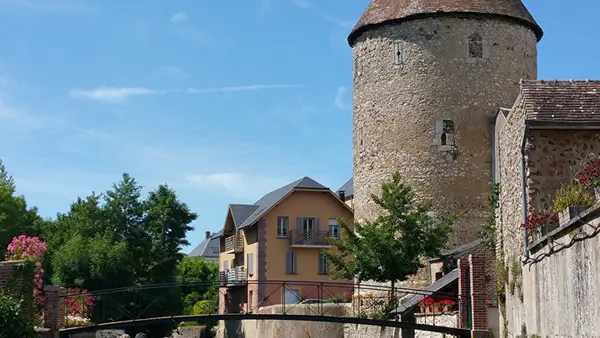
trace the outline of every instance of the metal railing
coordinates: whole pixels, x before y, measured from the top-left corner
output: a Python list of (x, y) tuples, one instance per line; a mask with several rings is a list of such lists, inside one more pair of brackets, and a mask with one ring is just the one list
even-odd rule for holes
[(243, 239), (241, 235), (236, 233), (235, 235), (231, 236), (225, 238), (225, 253), (232, 253), (243, 252)]
[(294, 246), (331, 246), (329, 240), (330, 236), (329, 232), (325, 231), (313, 231), (309, 232), (297, 231), (290, 231), (290, 235), (291, 245)]
[(221, 271), (220, 274), (221, 283), (224, 285), (229, 285), (244, 284), (247, 282), (248, 276), (246, 269), (243, 267), (236, 267), (225, 271)]

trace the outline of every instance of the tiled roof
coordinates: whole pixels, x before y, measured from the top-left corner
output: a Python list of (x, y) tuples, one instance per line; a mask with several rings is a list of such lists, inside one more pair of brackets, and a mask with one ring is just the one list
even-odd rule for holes
[(375, 26), (394, 21), (407, 20), (413, 17), (446, 13), (469, 13), (501, 16), (511, 18), (517, 20), (531, 28), (535, 33), (538, 39), (541, 39), (543, 32), (521, 0), (371, 0), (369, 5), (348, 37), (348, 42), (352, 46), (357, 38), (365, 31)]
[(521, 83), (521, 99), (525, 107), (527, 120), (532, 121), (555, 122), (600, 122), (600, 81), (591, 81), (587, 80), (577, 81), (555, 81), (533, 80), (523, 80)]
[(439, 279), (422, 290), (421, 294), (415, 294), (406, 298), (402, 300), (395, 313), (400, 314), (410, 310), (416, 306), (420, 301), (426, 297), (434, 294), (439, 293), (445, 288), (458, 279), (458, 269), (455, 269), (443, 276)]
[(308, 177), (304, 177), (268, 193), (251, 205), (244, 205), (240, 204), (230, 205), (230, 207), (236, 228), (241, 229), (252, 225), (255, 223), (284, 198), (295, 189), (310, 190), (330, 190), (328, 188)]
[(222, 233), (221, 231), (214, 234), (208, 238), (206, 238), (201, 242), (190, 252), (189, 256), (196, 257), (203, 257), (218, 258), (220, 251), (220, 237)]
[(337, 192), (342, 191), (344, 191), (346, 199), (349, 199), (353, 197), (354, 193), (353, 181), (353, 177), (351, 177), (348, 181), (337, 190)]

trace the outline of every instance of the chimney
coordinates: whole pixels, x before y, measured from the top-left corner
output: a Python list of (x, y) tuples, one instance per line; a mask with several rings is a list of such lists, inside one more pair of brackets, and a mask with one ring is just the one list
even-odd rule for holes
[(339, 198), (344, 201), (345, 201), (345, 191), (341, 190), (339, 191), (338, 192)]
[(211, 236), (211, 232), (210, 231), (206, 231), (205, 234), (205, 238), (207, 239)]

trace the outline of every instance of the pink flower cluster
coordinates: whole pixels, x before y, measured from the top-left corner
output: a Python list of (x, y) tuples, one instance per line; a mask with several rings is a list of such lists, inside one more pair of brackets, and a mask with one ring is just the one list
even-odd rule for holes
[(41, 263), (41, 258), (47, 251), (47, 245), (37, 237), (29, 237), (22, 235), (18, 237), (15, 237), (7, 247), (6, 260), (22, 260), (33, 261), (35, 265), (34, 278), (34, 289), (33, 291), (36, 302), (39, 307), (43, 307), (46, 300), (43, 291), (43, 282), (42, 275), (45, 273)]
[[(94, 308), (95, 304), (95, 297), (88, 293), (88, 290), (84, 289), (82, 290), (75, 288), (69, 289), (69, 295), (66, 299), (67, 313), (72, 316), (76, 316), (82, 318), (88, 318), (91, 314)], [(75, 296), (70, 296), (73, 294)]]

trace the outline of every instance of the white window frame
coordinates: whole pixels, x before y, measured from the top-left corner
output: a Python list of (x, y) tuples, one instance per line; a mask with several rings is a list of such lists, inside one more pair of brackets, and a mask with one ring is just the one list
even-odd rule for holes
[[(289, 217), (285, 216), (280, 216), (279, 218), (278, 216), (277, 233), (277, 237), (281, 238), (285, 238), (289, 237)], [(284, 231), (285, 229), (285, 233), (284, 235)]]

